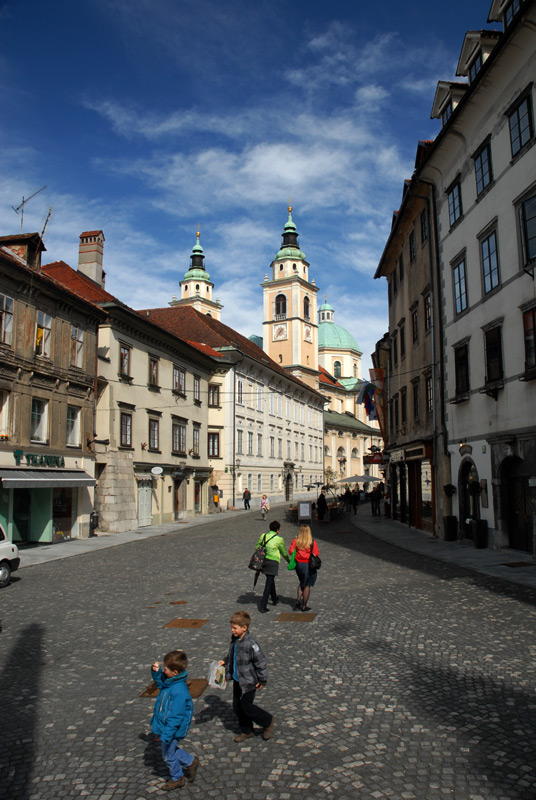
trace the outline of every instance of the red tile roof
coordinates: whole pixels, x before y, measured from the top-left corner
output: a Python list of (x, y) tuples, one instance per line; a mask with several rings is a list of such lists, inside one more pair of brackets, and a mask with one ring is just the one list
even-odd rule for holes
[(103, 231), (101, 230), (97, 230), (93, 231), (87, 231), (80, 234), (80, 238), (84, 237), (95, 236), (96, 236), (103, 233)]
[(252, 341), (218, 320), (200, 312), (189, 306), (173, 306), (168, 308), (146, 309), (138, 312), (144, 316), (148, 313), (148, 318), (178, 335), (187, 336), (188, 341), (194, 341), (215, 348), (223, 348), (234, 347), (246, 355), (295, 383), (301, 387), (314, 392), (320, 396), (318, 392), (290, 373), (274, 361), (259, 347)]
[(319, 365), (319, 373), (320, 371), (319, 380), (321, 385), (328, 385), (345, 391), (345, 387), (323, 367)]
[(75, 270), (63, 261), (58, 261), (44, 266), (42, 270), (45, 274), (53, 278), (79, 297), (89, 300), (98, 305), (111, 302), (132, 313), (136, 314), (152, 324), (162, 328), (169, 332), (174, 333), (177, 337), (194, 349), (211, 357), (221, 359), (222, 355), (210, 347), (191, 341), (180, 334), (164, 326), (160, 325), (156, 319), (147, 316), (146, 312), (139, 312), (129, 307), (81, 272)]

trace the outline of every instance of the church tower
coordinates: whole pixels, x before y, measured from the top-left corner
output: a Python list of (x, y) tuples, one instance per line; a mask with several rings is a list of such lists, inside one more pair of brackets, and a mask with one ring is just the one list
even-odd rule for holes
[(214, 285), (210, 280), (210, 276), (204, 266), (204, 252), (199, 240), (200, 236), (199, 230), (196, 235), (196, 241), (191, 254), (191, 266), (180, 283), (181, 291), (181, 300), (174, 298), (168, 304), (172, 306), (181, 305), (190, 305), (200, 312), (220, 321), (222, 305), (218, 299), (212, 300), (212, 290)]
[(317, 288), (314, 281), (309, 281), (308, 270), (309, 266), (304, 253), (300, 250), (296, 226), (292, 218), (292, 207), (288, 206), (288, 217), (282, 236), (282, 246), (271, 265), (271, 276), (266, 275), (263, 284), (263, 348), (272, 359), (305, 383), (314, 388), (318, 387), (318, 361)]

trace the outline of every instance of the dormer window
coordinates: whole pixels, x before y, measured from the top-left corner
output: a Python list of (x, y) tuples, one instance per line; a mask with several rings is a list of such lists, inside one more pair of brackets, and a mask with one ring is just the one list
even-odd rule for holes
[(507, 6), (504, 13), (504, 24), (505, 28), (512, 24), (515, 16), (518, 12), (522, 4), (522, 0), (512, 0)]
[(442, 125), (445, 126), (452, 114), (453, 108), (452, 100), (450, 100), (446, 105), (441, 114)]
[(483, 62), (482, 55), (482, 51), (478, 51), (476, 58), (473, 61), (469, 67), (469, 79), (470, 83), (473, 83), (476, 77), (482, 66)]

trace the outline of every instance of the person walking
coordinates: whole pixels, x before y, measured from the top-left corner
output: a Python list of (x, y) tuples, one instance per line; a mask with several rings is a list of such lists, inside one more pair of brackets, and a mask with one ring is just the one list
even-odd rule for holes
[(260, 613), (266, 613), (270, 610), (267, 608), (268, 598), (270, 597), (274, 606), (278, 604), (278, 599), (275, 584), (275, 578), (278, 574), (280, 558), (283, 556), (288, 563), (289, 557), (286, 550), (283, 537), (279, 535), (280, 524), (277, 520), (270, 523), (269, 532), (261, 535), (255, 547), (266, 547), (266, 556), (263, 563), (262, 572), (266, 578), (264, 590), (260, 605)]
[(251, 621), (250, 615), (244, 611), (238, 611), (233, 614), (230, 619), (232, 637), (228, 653), (225, 659), (219, 662), (220, 666), (226, 666), (226, 680), (233, 680), (233, 710), (238, 718), (240, 732), (234, 739), (235, 743), (240, 743), (254, 736), (253, 722), (262, 727), (262, 737), (265, 741), (271, 738), (274, 725), (273, 715), (254, 704), (256, 690), (262, 690), (267, 683), (267, 665), (266, 660), (258, 644), (249, 633)]
[(262, 518), (264, 520), (265, 520), (268, 512), (269, 512), (270, 508), (269, 501), (266, 494), (263, 494), (261, 498), (260, 507)]
[(249, 511), (250, 507), (250, 503), (251, 495), (249, 489), (246, 487), (243, 493), (242, 497), (244, 504), (244, 509)]
[(359, 492), (356, 488), (352, 492), (351, 499), (351, 503), (353, 510), (354, 516), (356, 513), (357, 509), (359, 506)]
[(159, 788), (169, 791), (185, 786), (185, 773), (190, 783), (194, 781), (199, 762), (198, 757), (190, 754), (178, 746), (187, 734), (193, 717), (193, 702), (188, 689), (186, 680), (188, 676), (188, 660), (185, 652), (180, 650), (168, 652), (164, 658), (163, 668), (156, 660), (152, 666), (152, 677), (160, 691), (155, 703), (151, 726), (152, 731), (160, 740), (163, 758), (170, 772), (170, 778)]
[(305, 611), (309, 610), (308, 604), (311, 587), (315, 585), (317, 577), (317, 571), (309, 569), (309, 561), (311, 553), (319, 557), (319, 552), (317, 544), (312, 538), (311, 530), (308, 525), (301, 525), (298, 535), (292, 542), (289, 549), (289, 557), (295, 551), (296, 571), (299, 580), (299, 584), (295, 609)]

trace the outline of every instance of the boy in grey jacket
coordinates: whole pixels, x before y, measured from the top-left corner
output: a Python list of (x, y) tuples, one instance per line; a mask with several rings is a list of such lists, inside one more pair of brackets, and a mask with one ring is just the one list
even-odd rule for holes
[(270, 739), (274, 725), (274, 716), (254, 704), (256, 690), (264, 688), (267, 681), (267, 667), (266, 660), (258, 644), (249, 634), (249, 628), (251, 621), (250, 615), (243, 611), (237, 611), (230, 619), (232, 638), (227, 657), (219, 663), (226, 666), (226, 680), (233, 680), (233, 709), (238, 718), (241, 732), (233, 740), (238, 743), (254, 736), (253, 722), (263, 728), (262, 735), (264, 740)]

